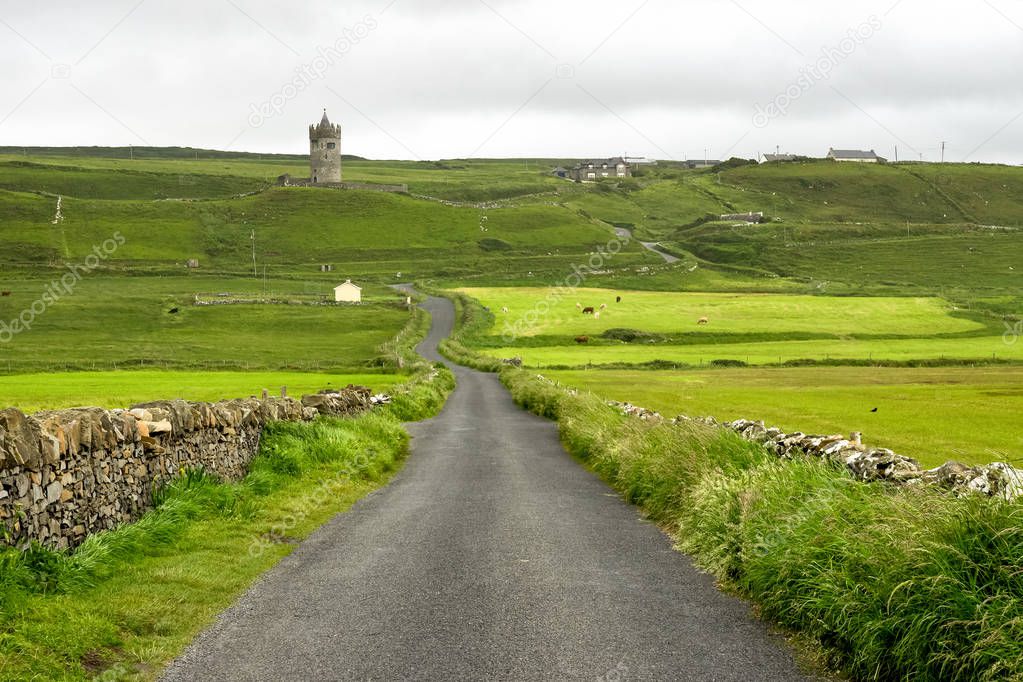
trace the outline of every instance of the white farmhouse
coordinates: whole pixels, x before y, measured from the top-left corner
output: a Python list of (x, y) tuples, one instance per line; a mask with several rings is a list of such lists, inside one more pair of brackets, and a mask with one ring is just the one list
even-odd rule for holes
[(838, 150), (831, 148), (829, 151), (826, 158), (839, 162), (872, 163), (879, 163), (886, 160), (880, 157), (872, 150), (868, 151), (856, 150)]
[(335, 302), (357, 303), (361, 303), (361, 295), (362, 288), (352, 283), (349, 278), (342, 284), (334, 288)]

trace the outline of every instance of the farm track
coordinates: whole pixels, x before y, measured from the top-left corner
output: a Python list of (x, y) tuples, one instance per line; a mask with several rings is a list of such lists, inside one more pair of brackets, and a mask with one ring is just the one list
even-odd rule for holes
[[(752, 616), (748, 604), (717, 591), (713, 578), (696, 570), (663, 533), (563, 451), (555, 424), (520, 410), (494, 375), (452, 366), (459, 383), (439, 417), (409, 426), (414, 437), (411, 459), (393, 481), (320, 529), (253, 587), (167, 671), (164, 680), (517, 679), (804, 680), (783, 640)], [(433, 329), (419, 351), (430, 360), (441, 361), (436, 345), (451, 331), (455, 315), (449, 300), (432, 298), (425, 304), (433, 315)]]

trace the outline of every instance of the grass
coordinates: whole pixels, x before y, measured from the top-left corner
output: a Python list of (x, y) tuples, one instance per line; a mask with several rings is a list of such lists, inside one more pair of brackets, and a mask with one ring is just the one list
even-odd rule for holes
[(156, 400), (175, 399), (210, 402), (254, 395), (259, 396), (265, 387), (272, 395), (278, 395), (281, 387), (286, 386), (290, 395), (294, 397), (332, 387), (342, 387), (352, 384), (368, 386), (376, 392), (385, 392), (408, 378), (397, 374), (343, 374), (288, 372), (199, 372), (144, 370), (146, 371), (76, 372), (0, 376), (0, 404), (14, 406), (27, 413), (83, 406), (92, 406), (113, 409)]
[[(0, 344), (0, 373), (26, 373), (44, 371), (137, 369), (151, 367), (187, 369), (261, 369), (311, 371), (365, 370), (369, 365), (382, 363), (379, 347), (393, 337), (409, 319), (399, 296), (385, 289), (366, 292), (380, 296), (361, 306), (224, 305), (192, 306), (193, 294), (203, 292), (215, 300), (217, 292), (232, 292), (242, 297), (259, 296), (262, 283), (255, 280), (200, 278), (117, 277), (98, 273), (84, 278), (69, 296), (65, 295), (35, 318), (30, 329), (14, 336), (8, 343)], [(13, 295), (0, 298), (0, 320), (10, 323), (42, 296), (51, 280), (5, 280)], [(329, 290), (325, 283), (308, 287), (313, 293), (303, 293), (304, 281), (282, 283), (283, 297), (312, 300)]]
[(393, 407), (351, 420), (321, 419), (312, 423), (269, 425), (248, 475), (241, 483), (224, 484), (196, 471), (176, 481), (157, 495), (159, 506), (137, 523), (92, 536), (72, 554), (36, 549), (24, 554), (6, 549), (0, 556), (0, 678), (85, 680), (102, 674), (103, 679), (151, 679), (248, 586), (324, 522), (388, 480), (405, 457), (408, 437), (400, 422), (436, 414), (454, 381), (446, 371), (431, 382), (420, 376), (407, 390), (398, 393)]
[(788, 432), (825, 433), (863, 432), (866, 443), (913, 457), (928, 467), (936, 467), (952, 459), (975, 465), (1004, 460), (1023, 467), (1023, 438), (1015, 426), (1016, 415), (1023, 411), (1023, 368), (870, 368), (824, 367), (820, 368), (770, 368), (691, 371), (545, 371), (547, 377), (607, 398), (631, 403), (659, 411), (669, 418), (679, 414), (715, 417), (722, 421), (743, 418), (761, 419)]
[(706, 366), (717, 360), (728, 360), (754, 365), (768, 365), (809, 361), (825, 364), (836, 363), (930, 362), (951, 364), (963, 361), (978, 363), (994, 361), (1023, 361), (1023, 343), (1006, 344), (1001, 335), (965, 338), (849, 340), (833, 339), (786, 341), (690, 343), (685, 345), (655, 344), (648, 345), (636, 344), (603, 345), (509, 346), (481, 349), (487, 354), (500, 358), (520, 357), (530, 367), (577, 367), (611, 365), (638, 365), (657, 362), (683, 366)]
[(977, 496), (955, 499), (932, 490), (857, 483), (841, 471), (816, 461), (783, 462), (733, 433), (694, 425), (653, 424), (623, 417), (592, 394), (571, 395), (522, 371), (504, 370), (502, 378), (520, 404), (537, 413), (557, 420), (566, 447), (657, 522), (673, 531), (680, 547), (725, 584), (753, 600), (764, 617), (818, 639), (833, 664), (856, 679), (990, 680), (1023, 679), (1023, 587), (1018, 574), (1018, 561), (1023, 552), (1023, 502), (1006, 503)]
[[(582, 288), (570, 293), (551, 312), (523, 330), (521, 336), (599, 334), (610, 329), (623, 328), (662, 333), (698, 331), (697, 320), (706, 316), (712, 323), (705, 329), (716, 334), (767, 334), (812, 333), (842, 336), (896, 335), (905, 337), (976, 332), (985, 328), (980, 322), (953, 316), (949, 305), (936, 298), (910, 298), (846, 297), (621, 291)], [(542, 288), (470, 288), (461, 290), (495, 311), (507, 307), (509, 312), (498, 315), (496, 331), (502, 332), (505, 323), (526, 316), (549, 292)], [(607, 305), (599, 320), (580, 314), (574, 305), (578, 302), (585, 306)], [(614, 303), (617, 295), (623, 296), (622, 304)]]
[[(464, 288), (457, 291), (476, 298), (495, 313), (495, 325), (489, 332), (477, 331), (467, 343), (497, 358), (521, 357), (531, 367), (559, 367), (643, 364), (655, 362), (700, 366), (720, 359), (760, 365), (810, 360), (822, 363), (885, 361), (1023, 361), (1023, 344), (1015, 343), (1006, 324), (979, 314), (958, 310), (938, 297), (846, 297), (817, 295), (675, 292), (598, 289), (577, 289), (558, 297), (556, 290), (533, 287), (509, 288)], [(575, 304), (606, 307), (599, 317), (580, 314)], [(586, 336), (590, 342), (580, 346), (575, 337)], [(704, 316), (710, 321), (707, 325), (696, 324)]]

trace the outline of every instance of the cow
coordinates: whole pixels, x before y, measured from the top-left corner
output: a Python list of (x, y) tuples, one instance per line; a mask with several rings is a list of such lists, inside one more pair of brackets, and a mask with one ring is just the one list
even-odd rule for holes
[(4, 297), (8, 297), (12, 295), (12, 292), (10, 291), (2, 291), (1, 293), (0, 291), (0, 296)]
[(179, 308), (175, 307), (168, 310), (169, 314), (178, 314), (179, 312)]
[(619, 295), (617, 296), (616, 297), (616, 303), (621, 303), (622, 299), (623, 298)]
[(589, 337), (587, 336), (577, 336), (574, 341), (578, 344), (585, 344), (589, 343)]
[(698, 320), (697, 324), (700, 325), (707, 325), (711, 322), (710, 321), (708, 317), (703, 317)]
[(595, 308), (591, 307), (586, 307), (582, 309), (582, 314), (587, 315), (591, 315), (595, 314)]

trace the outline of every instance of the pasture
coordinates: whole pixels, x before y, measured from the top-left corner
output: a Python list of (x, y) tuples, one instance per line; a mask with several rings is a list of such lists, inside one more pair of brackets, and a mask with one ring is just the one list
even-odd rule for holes
[(172, 397), (192, 401), (215, 402), (221, 400), (261, 395), (264, 388), (273, 396), (279, 395), (280, 387), (287, 386), (289, 396), (296, 397), (329, 388), (345, 387), (349, 384), (367, 386), (375, 392), (385, 392), (408, 377), (402, 375), (362, 373), (354, 374), (252, 371), (248, 372), (196, 371), (143, 371), (68, 372), (51, 374), (28, 374), (0, 376), (0, 408), (14, 406), (26, 413), (86, 406), (113, 409)]
[[(260, 304), (194, 306), (193, 295), (201, 292), (217, 300), (216, 293), (263, 296), (258, 280), (206, 278), (115, 277), (99, 273), (84, 277), (69, 295), (64, 295), (38, 315), (29, 314), (30, 327), (0, 343), (0, 374), (79, 370), (117, 370), (146, 368), (329, 371), (358, 371), (381, 362), (380, 346), (393, 338), (409, 319), (402, 297), (386, 289), (369, 289), (369, 301), (361, 306), (311, 306), (310, 297), (325, 297), (330, 287), (297, 281), (277, 282), (279, 296), (298, 299), (302, 305)], [(44, 280), (5, 280), (4, 286), (13, 289), (11, 296), (0, 298), (0, 322), (10, 325), (42, 298), (50, 281)]]
[[(719, 334), (823, 334), (865, 337), (875, 336), (904, 337), (975, 333), (985, 329), (985, 325), (973, 320), (955, 316), (950, 305), (937, 298), (909, 297), (835, 297), (800, 295), (703, 293), (676, 293), (579, 288), (567, 294), (545, 314), (538, 315), (532, 325), (525, 319), (552, 291), (544, 288), (462, 288), (462, 292), (479, 300), (497, 314), (495, 333), (502, 334), (506, 323), (514, 326), (517, 320), (524, 319), (522, 336), (599, 334), (611, 329), (623, 328), (660, 333), (696, 332), (702, 317), (710, 321), (703, 329)], [(590, 307), (606, 306), (598, 318), (580, 314), (576, 303)]]
[(545, 376), (604, 397), (657, 410), (667, 417), (678, 415), (713, 416), (721, 420), (756, 419), (790, 432), (841, 434), (862, 430), (866, 444), (893, 449), (933, 468), (951, 459), (976, 464), (1005, 461), (1023, 466), (1023, 436), (1018, 427), (1018, 417), (1023, 409), (1023, 368), (873, 368), (829, 367), (821, 368), (762, 368), (691, 371), (549, 371)]
[(722, 341), (681, 345), (657, 343), (601, 345), (599, 338), (583, 345), (513, 346), (479, 349), (484, 353), (500, 358), (520, 357), (527, 366), (539, 368), (642, 364), (660, 361), (680, 365), (705, 366), (716, 360), (735, 361), (753, 365), (770, 365), (810, 360), (822, 363), (849, 361), (901, 362), (924, 361), (931, 362), (952, 361), (1006, 361), (1023, 362), (1023, 340), (1008, 344), (1002, 336), (983, 336), (970, 338), (854, 339), (826, 339), (795, 341), (730, 342)]

